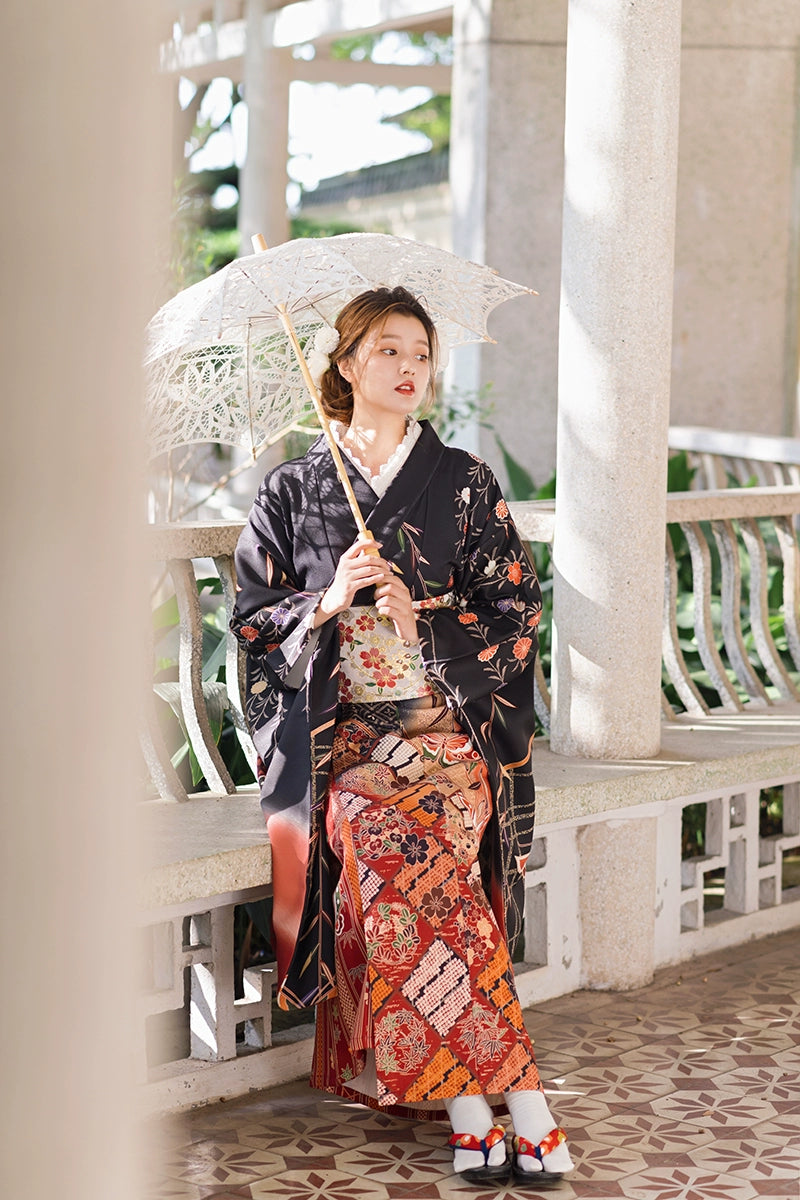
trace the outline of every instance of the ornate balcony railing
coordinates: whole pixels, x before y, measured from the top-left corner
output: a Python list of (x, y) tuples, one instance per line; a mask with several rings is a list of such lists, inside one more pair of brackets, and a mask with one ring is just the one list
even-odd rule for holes
[[(800, 701), (800, 549), (797, 530), (800, 513), (800, 486), (776, 486), (669, 494), (667, 501), (664, 614), (662, 648), (665, 680), (672, 685), (672, 705), (664, 698), (664, 714), (672, 717), (673, 709), (701, 717), (717, 707), (740, 712), (750, 705), (766, 707), (782, 700)], [(513, 516), (525, 540), (552, 543), (555, 515), (553, 501), (512, 504)], [(535, 700), (537, 713), (546, 731), (549, 727), (550, 699), (546, 674), (539, 663)], [(687, 642), (701, 666), (692, 670), (687, 662)], [(770, 600), (779, 611), (776, 618), (770, 615)]]
[(692, 426), (671, 426), (669, 430), (669, 446), (671, 450), (686, 452), (690, 464), (696, 471), (694, 483), (698, 488), (713, 490), (728, 486), (729, 480), (745, 485), (755, 482), (761, 486), (800, 485), (800, 438), (775, 437)]
[[(528, 866), (525, 961), (517, 967), (519, 992), (524, 1004), (586, 986), (626, 987), (627, 960), (599, 974), (588, 950), (603, 931), (599, 918), (612, 905), (621, 927), (630, 924), (652, 968), (800, 923), (800, 707), (797, 696), (800, 566), (795, 522), (800, 510), (800, 486), (677, 494), (669, 496), (664, 637), (665, 676), (687, 711), (664, 722), (662, 755), (645, 763), (591, 763), (553, 755), (544, 738), (537, 752), (538, 831)], [(150, 1111), (181, 1107), (295, 1078), (309, 1069), (311, 1026), (271, 1030), (273, 968), (234, 967), (234, 924), (238, 908), (271, 895), (271, 857), (254, 785), (238, 790), (217, 745), (203, 681), (203, 613), (195, 579), (217, 572), (228, 610), (235, 596), (232, 557), (242, 523), (217, 522), (152, 529), (153, 560), (172, 582), (180, 616), (178, 687), (184, 726), (210, 790), (187, 796), (155, 717), (144, 741), (156, 798), (141, 805), (149, 857), (141, 898), (147, 971), (141, 1014), (150, 1021), (150, 1068), (144, 1046), (140, 1055)], [(234, 639), (227, 639), (225, 699), (237, 737), (253, 761), (242, 714), (241, 657)], [(523, 537), (536, 544), (553, 542), (553, 504), (521, 504), (511, 509)], [(604, 897), (563, 882), (588, 877), (624, 830), (613, 873), (603, 868)], [(549, 705), (546, 673), (539, 669), (536, 708), (545, 724)], [(177, 1039), (172, 1049), (153, 1049), (165, 1036), (165, 1022)], [(781, 617), (769, 620), (768, 603), (781, 591)], [(679, 530), (688, 548), (676, 555), (670, 530)], [(692, 669), (685, 646), (692, 638), (700, 668)], [(762, 818), (769, 804), (778, 815), (769, 825)], [(697, 836), (687, 843), (687, 816)]]

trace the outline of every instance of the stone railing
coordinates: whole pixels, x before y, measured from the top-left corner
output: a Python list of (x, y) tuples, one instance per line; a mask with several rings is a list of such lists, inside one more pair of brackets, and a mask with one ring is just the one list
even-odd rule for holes
[(668, 443), (670, 450), (686, 451), (691, 465), (697, 469), (694, 483), (699, 488), (713, 490), (728, 487), (728, 476), (743, 486), (753, 481), (762, 486), (800, 485), (800, 438), (774, 437), (695, 426), (670, 426)]
[[(800, 668), (800, 551), (797, 530), (800, 507), (800, 485), (669, 494), (667, 501), (664, 616), (662, 649), (665, 673), (676, 693), (676, 707), (698, 717), (719, 706), (732, 711), (743, 711), (747, 705), (769, 705), (784, 700), (800, 700), (796, 678)], [(518, 528), (526, 541), (552, 543), (555, 511), (553, 501), (515, 503), (512, 508)], [(687, 615), (691, 616), (692, 632), (704, 673), (704, 692), (717, 694), (711, 703), (701, 692), (687, 664), (681, 637)], [(688, 606), (681, 601), (673, 530), (684, 536), (691, 560), (691, 589), (685, 596)], [(778, 568), (782, 577), (780, 604), (786, 649), (780, 654), (770, 622), (769, 601)], [(545, 730), (549, 729), (550, 696), (546, 676), (538, 663), (535, 701), (537, 713)], [(671, 716), (673, 710), (664, 698), (665, 715)], [(743, 632), (743, 619), (749, 628), (748, 645)]]
[[(646, 981), (654, 967), (800, 924), (800, 712), (789, 665), (779, 662), (774, 633), (763, 619), (759, 645), (741, 647), (741, 608), (763, 609), (769, 579), (763, 556), (782, 560), (785, 635), (797, 668), (798, 552), (793, 520), (800, 511), (800, 487), (673, 495), (669, 498), (668, 521), (687, 536), (692, 553), (694, 605), (709, 664), (719, 676), (723, 708), (713, 712), (683, 673), (673, 631), (674, 597), (668, 536), (665, 653), (668, 675), (693, 704), (664, 723), (661, 755), (651, 761), (616, 763), (571, 759), (551, 753), (546, 738), (536, 741), (537, 835), (528, 865), (525, 962), (517, 965), (519, 994), (526, 1005), (582, 986), (624, 988)], [(170, 573), (181, 615), (179, 685), (186, 727), (212, 790), (187, 797), (153, 720), (145, 745), (158, 796), (141, 805), (148, 860), (140, 889), (148, 981), (141, 1003), (150, 1033), (140, 1055), (149, 1111), (174, 1109), (296, 1078), (309, 1069), (312, 1028), (301, 1013), (299, 1026), (272, 1031), (272, 966), (240, 969), (234, 962), (234, 923), (239, 907), (271, 896), (271, 855), (254, 785), (237, 790), (220, 756), (204, 706), (202, 679), (202, 617), (194, 576), (218, 572), (229, 607), (234, 595), (232, 557), (241, 524), (223, 523), (153, 529), (153, 560)], [(513, 505), (520, 533), (529, 541), (551, 542), (554, 520), (552, 504)], [(243, 746), (253, 756), (242, 718), (240, 653), (230, 638), (226, 669), (229, 711)], [(711, 603), (708, 561), (714, 545), (720, 546), (726, 604)], [(760, 692), (747, 668), (756, 652), (769, 682)], [(547, 717), (547, 681), (540, 671), (536, 708)], [(760, 819), (768, 800), (783, 815), (767, 827)], [(704, 834), (686, 845), (687, 812)]]

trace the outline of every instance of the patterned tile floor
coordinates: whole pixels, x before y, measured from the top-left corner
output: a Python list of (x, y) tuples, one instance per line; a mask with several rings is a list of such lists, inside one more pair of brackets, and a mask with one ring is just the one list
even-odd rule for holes
[(301, 1082), (159, 1122), (153, 1134), (163, 1154), (147, 1200), (267, 1200), (496, 1200), (548, 1196), (558, 1200), (743, 1200), (800, 1197), (800, 934), (790, 932), (659, 972), (651, 986), (629, 993), (578, 992), (525, 1011), (553, 1112), (567, 1130), (577, 1169), (557, 1187), (544, 1190), (469, 1187), (453, 1177), (444, 1124), (404, 1122), (312, 1091)]

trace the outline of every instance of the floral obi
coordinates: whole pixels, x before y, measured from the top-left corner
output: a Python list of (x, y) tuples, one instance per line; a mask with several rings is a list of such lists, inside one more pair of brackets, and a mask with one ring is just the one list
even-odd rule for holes
[(425, 673), (419, 646), (406, 647), (396, 634), (392, 620), (380, 615), (374, 606), (345, 609), (338, 617), (340, 650), (339, 700), (344, 703), (408, 699), (435, 694), (435, 689)]

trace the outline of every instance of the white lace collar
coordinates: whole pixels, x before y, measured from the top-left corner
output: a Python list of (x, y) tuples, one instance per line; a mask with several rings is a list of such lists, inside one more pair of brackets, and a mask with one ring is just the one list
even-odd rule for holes
[(330, 426), (338, 446), (370, 485), (379, 498), (383, 496), (405, 463), (422, 430), (420, 423), (413, 418), (409, 418), (405, 436), (385, 463), (381, 466), (377, 475), (373, 475), (370, 470), (343, 442), (348, 427), (336, 420), (330, 420)]

